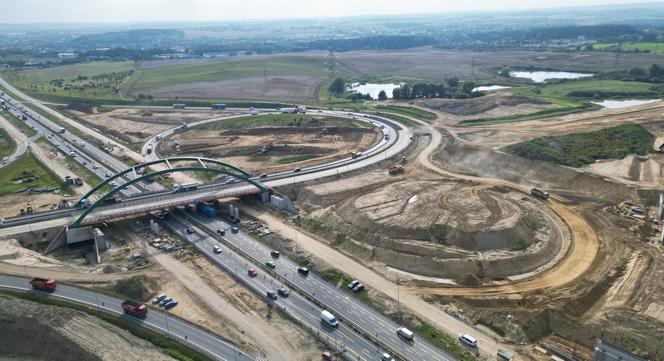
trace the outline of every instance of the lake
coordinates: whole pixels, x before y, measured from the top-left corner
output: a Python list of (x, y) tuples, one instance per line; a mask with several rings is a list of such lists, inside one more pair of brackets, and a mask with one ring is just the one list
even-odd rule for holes
[(561, 72), (559, 71), (512, 71), (508, 74), (513, 77), (523, 78), (527, 78), (532, 80), (537, 83), (542, 83), (550, 79), (578, 79), (586, 77), (591, 77), (595, 74), (587, 73)]
[(635, 100), (605, 100), (598, 102), (593, 102), (591, 103), (596, 104), (606, 108), (613, 109), (617, 109), (646, 104), (652, 103), (660, 101), (660, 99), (643, 99), (639, 100), (633, 99)]
[(352, 91), (363, 94), (370, 94), (373, 99), (378, 99), (378, 95), (382, 89), (385, 91), (388, 98), (392, 98), (392, 94), (393, 90), (400, 87), (400, 84), (390, 83), (366, 83), (362, 84), (358, 83), (352, 83), (349, 89)]
[(485, 86), (481, 86), (477, 87), (472, 90), (473, 92), (490, 91), (505, 89), (511, 88), (510, 86), (492, 85), (489, 85)]

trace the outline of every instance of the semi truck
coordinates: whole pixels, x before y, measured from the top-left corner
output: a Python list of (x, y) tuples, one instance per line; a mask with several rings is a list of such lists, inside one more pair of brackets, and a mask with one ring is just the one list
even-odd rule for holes
[(226, 107), (226, 105), (221, 103), (217, 103), (219, 104), (214, 104), (212, 105), (212, 109), (217, 110), (224, 110)]
[(33, 289), (43, 291), (52, 292), (56, 289), (57, 283), (54, 279), (38, 278), (34, 278), (30, 281), (30, 285), (31, 285)]
[(173, 185), (173, 189), (175, 192), (179, 192), (197, 189), (199, 185), (198, 183), (194, 182), (190, 183), (177, 184)]
[(213, 207), (209, 205), (203, 203), (199, 203), (198, 205), (197, 203), (197, 210), (202, 213), (209, 217), (215, 217), (216, 215), (216, 209)]
[(531, 195), (532, 195), (539, 198), (544, 200), (548, 200), (549, 196), (549, 193), (538, 188), (532, 188), (531, 191)]
[(148, 310), (147, 306), (145, 304), (128, 300), (125, 300), (121, 305), (124, 313), (137, 317), (141, 318), (145, 318), (147, 316)]
[(177, 109), (184, 109), (186, 108), (186, 104), (180, 103), (174, 103), (172, 106), (172, 108)]

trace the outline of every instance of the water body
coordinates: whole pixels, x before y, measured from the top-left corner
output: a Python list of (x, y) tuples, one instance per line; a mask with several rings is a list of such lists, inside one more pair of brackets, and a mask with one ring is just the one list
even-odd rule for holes
[(589, 73), (560, 72), (554, 71), (512, 71), (508, 74), (513, 77), (526, 78), (530, 79), (537, 83), (542, 83), (550, 79), (578, 79), (587, 77), (591, 77), (595, 74)]
[(362, 84), (358, 83), (352, 83), (349, 89), (352, 91), (363, 94), (370, 94), (371, 98), (378, 99), (378, 95), (382, 89), (386, 92), (387, 98), (392, 98), (392, 93), (394, 89), (399, 88), (401, 84), (393, 83), (366, 83)]
[(498, 90), (511, 88), (510, 86), (494, 85), (489, 85), (487, 86), (481, 86), (477, 87), (472, 90), (474, 92), (489, 91), (493, 91)]
[(638, 100), (605, 100), (598, 102), (591, 102), (593, 103), (609, 109), (619, 109), (634, 106), (652, 103), (660, 101), (660, 99), (653, 99), (643, 100), (645, 99)]

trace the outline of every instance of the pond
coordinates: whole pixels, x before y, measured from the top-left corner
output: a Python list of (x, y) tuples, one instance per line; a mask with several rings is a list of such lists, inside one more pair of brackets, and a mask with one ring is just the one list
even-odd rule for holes
[(498, 90), (511, 88), (510, 86), (494, 85), (484, 85), (486, 86), (481, 86), (477, 87), (472, 90), (473, 92), (492, 91)]
[(617, 109), (646, 104), (652, 103), (660, 101), (660, 99), (633, 99), (631, 100), (605, 100), (598, 102), (591, 102), (593, 103), (609, 109)]
[(532, 80), (537, 83), (542, 83), (550, 79), (578, 79), (586, 77), (591, 77), (595, 74), (589, 73), (576, 73), (572, 72), (550, 71), (512, 71), (508, 74), (513, 77), (523, 78), (527, 78)]
[(392, 98), (392, 93), (394, 89), (399, 88), (401, 84), (395, 83), (354, 83), (348, 88), (352, 91), (363, 94), (370, 94), (371, 98), (378, 99), (378, 95), (382, 89), (385, 91), (388, 98)]

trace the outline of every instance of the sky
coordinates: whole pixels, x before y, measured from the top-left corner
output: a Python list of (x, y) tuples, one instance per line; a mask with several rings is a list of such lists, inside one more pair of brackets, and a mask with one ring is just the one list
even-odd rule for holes
[(644, 3), (650, 0), (464, 0), (222, 0), (0, 0), (0, 23), (81, 22), (140, 22), (163, 21), (200, 21), (305, 18), (343, 17), (348, 16), (410, 14), (441, 12), (486, 10), (502, 10), (613, 4)]

